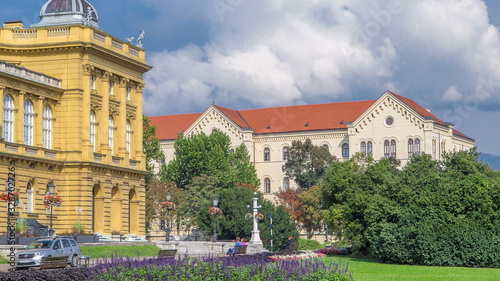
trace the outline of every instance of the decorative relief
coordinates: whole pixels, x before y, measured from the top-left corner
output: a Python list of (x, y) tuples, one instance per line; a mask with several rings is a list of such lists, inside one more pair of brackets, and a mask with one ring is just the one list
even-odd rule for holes
[(110, 115), (114, 116), (118, 116), (119, 114), (119, 102), (116, 102), (110, 101), (109, 107), (109, 111)]
[(102, 99), (101, 97), (91, 96), (91, 109), (92, 109), (97, 111), (102, 109)]
[(91, 75), (94, 69), (94, 67), (92, 65), (88, 64), (84, 64), (83, 67), (83, 74), (86, 75)]
[(106, 71), (104, 71), (102, 75), (102, 81), (106, 82), (110, 81), (111, 77), (112, 79), (112, 74), (110, 72)]
[(123, 88), (128, 86), (130, 84), (130, 80), (126, 78), (122, 78), (121, 77), (119, 86)]
[(126, 113), (127, 119), (135, 120), (136, 118), (136, 110), (137, 109), (133, 108), (127, 106)]

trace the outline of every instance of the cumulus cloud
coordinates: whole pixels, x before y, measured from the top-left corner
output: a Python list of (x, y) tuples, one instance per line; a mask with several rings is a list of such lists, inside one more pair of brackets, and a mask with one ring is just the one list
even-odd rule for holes
[[(210, 1), (192, 0), (189, 5), (169, 0), (192, 18), (198, 17), (208, 24), (207, 41), (197, 44), (189, 44), (176, 50), (149, 53), (149, 63), (155, 68), (146, 75), (145, 109), (149, 116), (204, 111), (213, 101), (220, 105), (236, 109), (377, 98), (387, 88), (419, 101), (442, 95), (441, 101), (433, 99), (433, 103), (459, 104), (469, 96), (473, 96), (480, 81), (500, 77), (500, 38), (497, 28), (489, 23), (486, 4), (479, 0), (403, 0), (370, 1), (324, 0), (216, 0)], [(486, 95), (482, 94), (477, 106), (484, 102), (499, 101), (497, 90), (492, 90)], [(149, 3), (167, 7), (163, 0), (141, 0)], [(203, 13), (186, 7), (198, 5), (204, 8)], [(164, 21), (173, 21), (175, 17)], [(161, 19), (155, 20), (161, 25)]]

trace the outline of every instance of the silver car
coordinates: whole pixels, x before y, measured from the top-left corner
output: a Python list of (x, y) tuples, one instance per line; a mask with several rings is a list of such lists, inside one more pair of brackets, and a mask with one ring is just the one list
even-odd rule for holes
[(73, 267), (77, 266), (78, 262), (78, 258), (81, 254), (81, 250), (78, 244), (74, 239), (67, 237), (47, 237), (43, 238), (40, 238), (28, 245), (23, 249), (17, 252), (16, 268), (20, 268), (37, 267), (41, 265), (42, 257), (59, 257), (64, 256), (68, 257), (68, 263)]

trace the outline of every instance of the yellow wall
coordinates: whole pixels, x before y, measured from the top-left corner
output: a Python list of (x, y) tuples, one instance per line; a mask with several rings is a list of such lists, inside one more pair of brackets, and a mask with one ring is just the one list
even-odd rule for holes
[[(54, 228), (60, 233), (71, 230), (76, 221), (81, 221), (87, 231), (108, 234), (115, 230), (124, 233), (144, 234), (145, 194), (144, 190), (145, 160), (142, 150), (142, 102), (143, 74), (151, 68), (145, 62), (145, 54), (143, 50), (110, 36), (92, 27), (80, 25), (32, 28), (24, 29), (12, 24), (0, 29), (0, 60), (10, 64), (0, 64), (0, 97), (9, 95), (15, 103), (14, 142), (0, 141), (0, 179), (6, 180), (9, 166), (16, 167), (16, 190), (21, 192), (21, 203), (15, 211), (21, 211), (24, 217), (36, 218), (41, 224), (48, 224), (49, 217), (42, 203), (47, 184), (53, 181), (58, 195), (63, 197), (63, 206), (53, 209)], [(24, 100), (31, 100), (34, 106), (34, 141), (32, 146), (27, 146), (23, 139)], [(44, 104), (52, 108), (52, 148), (42, 148), (42, 112)], [(34, 212), (28, 212), (28, 181), (34, 187)], [(96, 131), (94, 144), (90, 137), (90, 113), (92, 109), (96, 115)], [(109, 128), (108, 123), (110, 115), (113, 119), (113, 148), (108, 145)], [(130, 149), (126, 150), (126, 122), (130, 122)], [(113, 95), (109, 95), (108, 89), (109, 81), (114, 81)], [(0, 229), (5, 229), (5, 219), (0, 217)], [(91, 89), (91, 77), (95, 77), (95, 90)], [(11, 64), (28, 69), (15, 68)], [(131, 94), (127, 99), (127, 88)], [(5, 217), (7, 212), (0, 212)], [(0, 109), (3, 113), (3, 102)]]

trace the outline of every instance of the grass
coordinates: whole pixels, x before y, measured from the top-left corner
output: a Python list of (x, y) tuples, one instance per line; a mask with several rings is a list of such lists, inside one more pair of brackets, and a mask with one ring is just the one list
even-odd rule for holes
[(420, 266), (408, 265), (385, 264), (369, 258), (341, 257), (327, 257), (333, 262), (339, 262), (343, 265), (349, 262), (349, 271), (353, 271), (353, 276), (355, 281), (434, 281), (495, 281), (500, 280), (500, 269), (486, 268), (445, 267)]
[(150, 256), (157, 256), (160, 249), (156, 246), (150, 245), (136, 246), (131, 245), (131, 246), (81, 246), (82, 255), (87, 256), (91, 258), (109, 258), (113, 256), (116, 257), (127, 257)]

